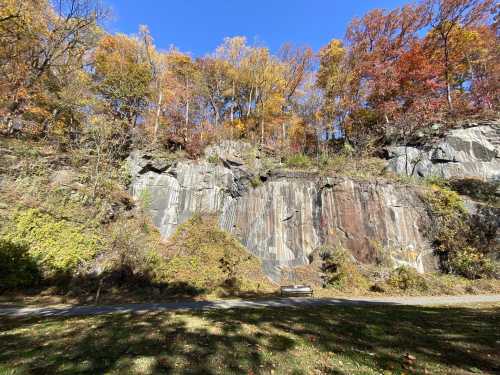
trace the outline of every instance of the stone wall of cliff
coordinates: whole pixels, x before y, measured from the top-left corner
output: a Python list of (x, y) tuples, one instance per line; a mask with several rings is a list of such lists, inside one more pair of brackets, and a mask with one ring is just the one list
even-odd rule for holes
[[(429, 244), (425, 238), (428, 216), (418, 188), (378, 181), (365, 182), (342, 177), (322, 177), (314, 173), (278, 170), (259, 175), (249, 169), (232, 150), (230, 146), (208, 150), (207, 154), (218, 152), (221, 163), (211, 163), (206, 160), (191, 161), (161, 162), (147, 154), (136, 152), (130, 158), (133, 181), (131, 187), (132, 194), (143, 200), (162, 236), (168, 238), (178, 226), (196, 213), (216, 214), (219, 218), (221, 227), (237, 236), (250, 252), (262, 259), (264, 272), (278, 283), (282, 272), (291, 267), (307, 264), (313, 251), (326, 244), (341, 245), (349, 249), (358, 261), (366, 263), (374, 262), (379, 249), (384, 248), (397, 264), (411, 265), (422, 272), (435, 266)], [(259, 179), (260, 184), (251, 184), (254, 179)]]

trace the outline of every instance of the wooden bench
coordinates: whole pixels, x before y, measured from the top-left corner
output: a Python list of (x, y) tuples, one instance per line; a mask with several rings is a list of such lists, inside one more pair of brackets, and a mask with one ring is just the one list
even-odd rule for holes
[(281, 286), (280, 288), (281, 296), (287, 296), (285, 295), (292, 296), (292, 295), (299, 296), (297, 295), (313, 296), (313, 290), (310, 286), (306, 285), (290, 285), (286, 286)]

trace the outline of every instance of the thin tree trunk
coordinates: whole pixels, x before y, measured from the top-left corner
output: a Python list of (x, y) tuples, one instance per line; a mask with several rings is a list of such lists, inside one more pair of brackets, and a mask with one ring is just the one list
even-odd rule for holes
[[(447, 82), (447, 100), (449, 108), (452, 112), (453, 108), (451, 92), (451, 86), (448, 80)], [(447, 74), (446, 74), (447, 76), (449, 75)]]
[(98, 288), (96, 293), (95, 302), (97, 304), (99, 300), (100, 295), (104, 280), (104, 278), (101, 278), (99, 282)]
[(470, 77), (471, 75), (471, 78), (472, 84), (475, 80), (475, 75), (473, 67), (468, 54), (466, 54), (466, 58), (468, 66)]
[(314, 123), (314, 125), (316, 136), (316, 158), (318, 164), (319, 162), (320, 144), (320, 134), (319, 125), (316, 123)]
[(447, 37), (445, 37), (444, 40), (444, 47), (445, 69), (445, 78), (446, 82), (447, 100), (450, 111), (454, 110), (453, 109), (453, 108), (450, 79), (449, 62), (449, 57), (448, 44)]
[(475, 79), (475, 75), (474, 70), (472, 64), (470, 60), (469, 54), (466, 53), (466, 59), (470, 76), (471, 81), (470, 90), (471, 95), (473, 92)]
[(95, 179), (93, 187), (92, 197), (92, 201), (94, 201), (96, 197), (98, 185), (100, 177), (99, 168), (100, 170), (101, 150), (101, 145), (99, 142), (99, 146), (97, 148), (97, 158), (95, 168)]
[(156, 142), (157, 138), (157, 135), (159, 127), (159, 119), (161, 112), (161, 107), (162, 103), (163, 93), (160, 91), (157, 104), (157, 108), (155, 118), (154, 135), (154, 139)]
[(261, 118), (261, 144), (264, 144), (264, 120), (265, 119)]
[(235, 83), (233, 79), (232, 86), (232, 100), (231, 104), (230, 119), (231, 123), (233, 123), (234, 119), (234, 109), (235, 91)]
[(248, 104), (247, 113), (247, 117), (249, 117), (251, 110), (252, 95), (253, 91), (253, 86), (250, 91), (249, 99)]
[(210, 98), (210, 105), (211, 105), (215, 115), (215, 126), (217, 129), (219, 121), (220, 114), (219, 116), (219, 111), (212, 96)]
[(185, 119), (185, 123), (186, 127), (186, 129), (189, 123), (189, 94), (188, 96), (189, 89), (189, 84), (187, 78), (186, 79), (186, 94), (188, 97), (186, 99)]
[(58, 113), (58, 109), (54, 109), (52, 113), (51, 112), (51, 116), (46, 118), (43, 123), (42, 132), (44, 138), (48, 136), (49, 134), (49, 126), (51, 122), (55, 119)]
[(7, 119), (7, 133), (8, 135), (12, 135), (14, 132), (14, 124), (13, 119), (9, 116)]

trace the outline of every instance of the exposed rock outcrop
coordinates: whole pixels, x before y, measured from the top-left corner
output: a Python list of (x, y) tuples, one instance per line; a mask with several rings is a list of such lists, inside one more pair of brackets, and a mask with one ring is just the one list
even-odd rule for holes
[[(375, 262), (378, 249), (385, 248), (397, 264), (408, 264), (422, 271), (435, 266), (429, 245), (424, 235), (429, 220), (418, 190), (414, 188), (377, 181), (371, 182), (359, 182), (348, 178), (334, 177), (321, 177), (315, 174), (302, 172), (276, 171), (261, 176), (247, 168), (243, 162), (243, 157), (229, 147), (207, 150), (208, 158), (216, 152), (222, 162), (217, 164), (206, 161), (178, 161), (161, 170), (153, 165), (151, 157), (137, 152), (132, 155), (130, 161), (133, 177), (131, 189), (133, 195), (143, 200), (162, 236), (167, 238), (175, 231), (176, 227), (196, 213), (209, 213), (218, 215), (221, 227), (237, 236), (248, 249), (262, 260), (265, 273), (277, 282), (280, 278), (282, 269), (307, 264), (313, 251), (324, 244), (341, 244), (351, 250), (357, 261), (366, 263)], [(256, 179), (263, 182), (257, 185), (250, 182)]]
[(446, 178), (477, 178), (490, 181), (500, 181), (500, 120), (486, 122), (467, 128), (449, 130), (445, 136), (430, 143), (423, 144), (419, 147), (413, 146), (396, 146), (387, 148), (389, 163), (389, 169), (401, 175), (424, 177), (432, 176)]

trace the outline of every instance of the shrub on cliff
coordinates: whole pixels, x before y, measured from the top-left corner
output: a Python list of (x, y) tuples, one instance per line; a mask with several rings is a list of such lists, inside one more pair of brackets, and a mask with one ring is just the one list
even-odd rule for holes
[(304, 154), (295, 154), (287, 158), (285, 163), (287, 167), (292, 168), (307, 168), (312, 167), (313, 163), (310, 157)]
[(430, 206), (432, 217), (434, 222), (433, 231), (434, 229), (433, 237), (436, 250), (442, 255), (447, 255), (463, 247), (463, 243), (466, 241), (465, 234), (467, 231), (467, 213), (463, 204), (462, 200), (458, 194), (446, 188), (432, 185), (430, 190), (425, 197)]
[(260, 261), (249, 253), (235, 238), (218, 227), (217, 218), (210, 216), (204, 217), (196, 215), (179, 227), (167, 244), (167, 252), (162, 259), (155, 257), (156, 265), (153, 271), (154, 281), (166, 283), (180, 283), (209, 291), (219, 288), (236, 288), (231, 292), (248, 291), (255, 291), (261, 287), (265, 287), (268, 283), (266, 278), (262, 272)]
[(324, 287), (345, 290), (353, 289), (362, 290), (367, 290), (369, 285), (368, 279), (361, 273), (357, 265), (348, 250), (341, 247), (330, 248), (330, 246), (320, 249), (319, 255), (322, 261), (321, 269)]
[(100, 249), (101, 241), (94, 233), (86, 233), (84, 226), (59, 219), (35, 209), (30, 209), (19, 212), (15, 218), (15, 227), (8, 237), (12, 242), (29, 247), (29, 254), (41, 268), (48, 277), (62, 274), (75, 273), (81, 264), (94, 258)]
[(402, 266), (395, 269), (389, 274), (388, 284), (404, 291), (414, 291), (425, 292), (428, 288), (427, 284), (425, 280), (414, 268)]
[(450, 266), (454, 273), (470, 279), (477, 279), (483, 277), (490, 277), (495, 275), (496, 267), (492, 260), (488, 258), (485, 254), (480, 253), (477, 249), (470, 247), (465, 247), (464, 249), (454, 252), (450, 260)]
[(38, 267), (33, 259), (30, 255), (28, 246), (13, 242), (4, 238), (0, 238), (0, 292), (10, 289), (28, 287), (33, 286), (40, 278)]
[(141, 216), (134, 218), (127, 218), (121, 217), (107, 227), (106, 252), (99, 263), (100, 268), (104, 271), (102, 277), (104, 278), (108, 277), (121, 285), (127, 283), (132, 284), (139, 280), (144, 284), (149, 284), (153, 283), (150, 275), (159, 264), (158, 260), (160, 260), (158, 253), (159, 244), (160, 240), (158, 231), (150, 225), (145, 217)]
[(496, 193), (499, 187), (500, 187), (500, 183), (496, 182), (492, 182), (484, 181), (480, 179), (476, 178), (465, 178), (461, 179), (453, 179), (448, 182), (450, 188), (457, 192), (468, 196), (474, 199), (485, 202), (491, 204), (498, 204), (499, 200)]
[(433, 241), (434, 247), (439, 256), (443, 271), (456, 274), (473, 279), (492, 276), (494, 272), (494, 265), (487, 255), (490, 250), (488, 246), (481, 246), (486, 240), (480, 238), (475, 231), (478, 225), (474, 225), (465, 208), (460, 196), (455, 192), (443, 187), (432, 185), (430, 191), (426, 194), (425, 199), (429, 205), (433, 222), (429, 234)]

